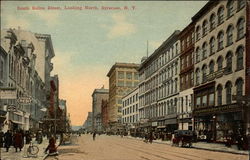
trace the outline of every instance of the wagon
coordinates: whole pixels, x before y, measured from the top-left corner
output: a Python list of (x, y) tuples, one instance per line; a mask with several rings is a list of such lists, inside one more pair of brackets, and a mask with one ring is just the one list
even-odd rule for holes
[(187, 130), (175, 130), (174, 133), (172, 140), (172, 144), (173, 146), (186, 147), (192, 147), (192, 142), (194, 141), (195, 137), (195, 135), (193, 131)]

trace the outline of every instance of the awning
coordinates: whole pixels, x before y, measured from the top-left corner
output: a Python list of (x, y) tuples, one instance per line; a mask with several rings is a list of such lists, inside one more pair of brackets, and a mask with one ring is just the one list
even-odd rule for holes
[(157, 128), (161, 129), (166, 128), (166, 126), (158, 126)]

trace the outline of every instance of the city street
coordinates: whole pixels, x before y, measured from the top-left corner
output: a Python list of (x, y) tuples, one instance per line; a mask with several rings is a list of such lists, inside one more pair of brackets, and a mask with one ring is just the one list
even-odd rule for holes
[(141, 140), (128, 138), (128, 137), (111, 136), (103, 135), (97, 136), (95, 141), (92, 140), (92, 135), (83, 135), (80, 137), (74, 137), (72, 145), (65, 146), (61, 146), (58, 148), (59, 156), (55, 157), (48, 157), (46, 160), (101, 160), (248, 160), (248, 155), (241, 155), (226, 153), (219, 152), (215, 152), (190, 148), (183, 148), (173, 147), (169, 145), (163, 144), (154, 143), (152, 144), (146, 143)]

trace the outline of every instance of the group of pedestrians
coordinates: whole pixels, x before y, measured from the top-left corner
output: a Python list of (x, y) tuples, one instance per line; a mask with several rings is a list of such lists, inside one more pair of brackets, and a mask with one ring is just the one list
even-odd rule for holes
[(32, 140), (31, 135), (29, 131), (26, 131), (24, 134), (24, 131), (20, 129), (21, 130), (16, 130), (12, 132), (12, 131), (9, 130), (5, 133), (1, 132), (0, 135), (0, 146), (6, 148), (6, 152), (8, 152), (10, 147), (13, 146), (17, 152), (19, 148), (19, 151), (21, 151), (24, 145), (24, 138), (26, 142), (26, 144), (29, 144), (31, 140)]

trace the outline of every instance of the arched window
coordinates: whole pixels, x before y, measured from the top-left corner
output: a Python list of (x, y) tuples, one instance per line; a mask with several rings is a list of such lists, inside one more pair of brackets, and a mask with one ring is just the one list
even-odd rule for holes
[(223, 23), (224, 15), (224, 8), (222, 7), (221, 6), (218, 10), (218, 24), (219, 24)]
[(243, 18), (241, 18), (238, 20), (237, 27), (237, 39), (242, 39), (240, 38), (244, 37), (244, 22), (245, 22)]
[(206, 82), (207, 68), (207, 66), (205, 65), (203, 65), (202, 70), (202, 81), (203, 83)]
[(214, 72), (214, 61), (210, 61), (209, 66), (209, 72), (210, 74)]
[(209, 42), (210, 46), (210, 55), (214, 53), (215, 53), (215, 38), (213, 36), (210, 40), (210, 44)]
[(228, 81), (225, 86), (226, 92), (226, 104), (231, 104), (232, 100), (232, 83), (229, 81)]
[(233, 6), (234, 1), (233, 0), (229, 0), (227, 6), (227, 17), (231, 17), (233, 14), (233, 9), (234, 11)]
[(229, 45), (233, 44), (233, 27), (231, 24), (227, 29), (227, 45)]
[(215, 14), (212, 14), (210, 17), (209, 22), (210, 20), (210, 30), (214, 29), (216, 26), (215, 17), (216, 19)]
[(235, 86), (236, 84), (236, 95), (238, 96), (242, 96), (243, 94), (243, 79), (242, 78), (238, 78), (236, 81)]
[(238, 10), (242, 9), (243, 7), (244, 9), (245, 4), (245, 0), (237, 0), (238, 4)]
[(226, 64), (227, 62), (226, 69), (226, 73), (231, 73), (232, 71), (232, 53), (233, 52), (229, 51), (226, 56)]
[(242, 46), (238, 47), (236, 51), (237, 60), (236, 64), (237, 62), (237, 70), (239, 70), (243, 69), (243, 54), (244, 50)]
[(223, 89), (221, 85), (218, 85), (217, 88), (217, 104), (218, 106), (222, 105), (222, 89)]
[(202, 59), (205, 59), (207, 56), (207, 43), (205, 41), (202, 46)]
[(222, 70), (223, 66), (223, 59), (220, 55), (217, 60), (218, 67), (218, 71), (221, 70)]
[(200, 61), (200, 53), (201, 51), (199, 47), (197, 47), (196, 52), (196, 63)]
[(197, 26), (196, 31), (196, 40), (197, 42), (200, 38), (200, 33), (201, 31), (200, 26)]
[(222, 50), (223, 48), (223, 37), (224, 35), (222, 31), (220, 32), (219, 33), (217, 39), (218, 37), (218, 51)]
[(196, 81), (196, 85), (199, 85), (200, 81), (200, 70), (201, 69), (197, 68), (195, 73)]
[(204, 37), (207, 33), (208, 29), (208, 23), (206, 19), (203, 23), (202, 28), (202, 34)]

